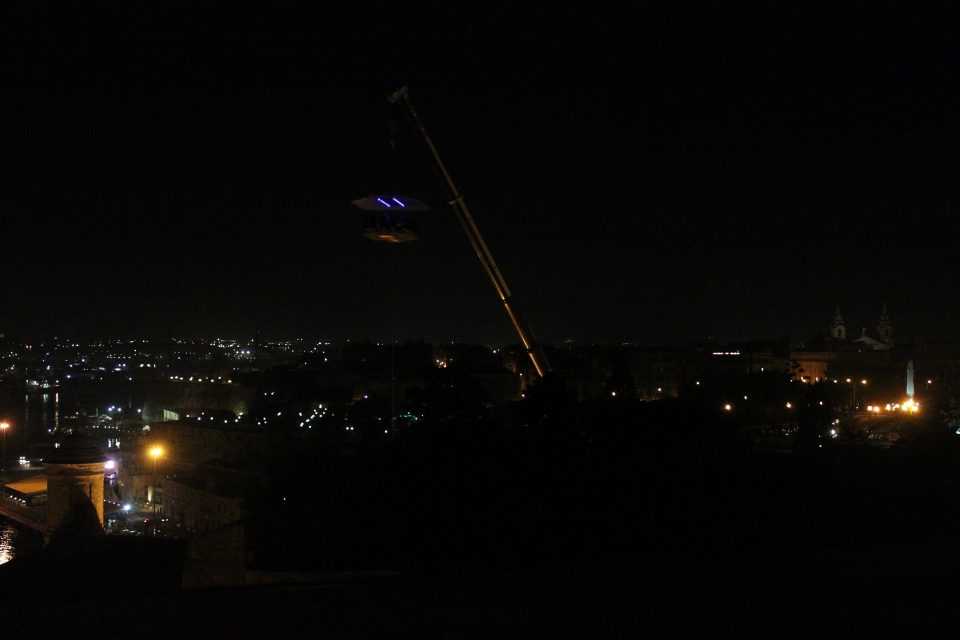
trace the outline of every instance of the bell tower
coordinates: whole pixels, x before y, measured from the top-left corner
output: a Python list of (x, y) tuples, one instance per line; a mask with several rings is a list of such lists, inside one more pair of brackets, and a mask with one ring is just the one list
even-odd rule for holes
[(830, 329), (830, 337), (836, 340), (842, 341), (846, 341), (846, 330), (840, 308), (837, 303), (835, 315), (834, 315)]
[(888, 345), (893, 345), (892, 334), (892, 326), (887, 311), (886, 305), (884, 304), (877, 328), (878, 335), (881, 343)]

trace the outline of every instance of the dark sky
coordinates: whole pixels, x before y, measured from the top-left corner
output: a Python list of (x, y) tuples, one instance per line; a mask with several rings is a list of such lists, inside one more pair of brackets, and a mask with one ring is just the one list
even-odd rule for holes
[[(259, 328), (267, 338), (459, 340), (497, 345), (517, 339), (432, 172), (422, 147), (386, 95), (405, 85), (537, 335), (543, 342), (672, 342), (715, 337), (722, 341), (790, 335), (798, 341), (825, 330), (838, 301), (852, 331), (874, 326), (885, 302), (899, 339), (958, 340), (960, 290), (958, 265), (960, 22), (957, 9), (930, 5), (899, 13), (864, 4), (842, 9), (827, 4), (760, 12), (679, 5), (656, 11), (636, 6), (627, 14), (557, 8), (527, 12), (481, 9), (418, 14), (406, 4), (376, 16), (337, 10), (278, 13), (268, 2), (242, 10), (193, 12), (160, 8), (69, 14), (25, 3), (4, 5), (1, 21), (0, 328), (14, 339), (59, 335), (82, 337), (248, 337)], [(358, 234), (363, 215), (349, 200), (386, 191), (421, 198), (434, 209), (419, 215), (423, 241), (402, 246), (374, 244)], [(396, 149), (389, 148), (391, 120), (398, 123)]]

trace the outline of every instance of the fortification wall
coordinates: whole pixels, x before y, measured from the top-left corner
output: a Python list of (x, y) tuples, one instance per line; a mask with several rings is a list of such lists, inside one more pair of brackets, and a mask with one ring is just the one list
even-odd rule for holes
[(239, 414), (248, 410), (256, 395), (255, 389), (232, 384), (183, 382), (179, 381), (163, 381), (156, 384), (147, 394), (142, 413), (143, 419), (148, 423), (159, 422), (165, 420), (164, 409), (176, 411), (182, 414), (186, 412), (198, 413), (224, 410)]
[(246, 543), (245, 536), (245, 525), (241, 523), (234, 523), (193, 539), (188, 543), (184, 565), (182, 588), (188, 589), (244, 585), (245, 554)]
[(151, 425), (151, 439), (162, 442), (168, 456), (175, 461), (195, 465), (214, 459), (221, 459), (238, 462), (260, 460), (270, 452), (274, 443), (265, 433), (223, 429), (216, 429), (199, 427), (187, 422), (158, 422)]

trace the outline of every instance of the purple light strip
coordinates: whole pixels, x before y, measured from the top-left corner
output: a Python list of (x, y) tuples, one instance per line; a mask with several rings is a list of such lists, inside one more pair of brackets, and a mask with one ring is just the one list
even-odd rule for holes
[(392, 197), (391, 199), (402, 207), (405, 207), (405, 205), (395, 197)]
[(378, 197), (376, 200), (389, 208), (391, 207), (391, 205), (382, 199)]

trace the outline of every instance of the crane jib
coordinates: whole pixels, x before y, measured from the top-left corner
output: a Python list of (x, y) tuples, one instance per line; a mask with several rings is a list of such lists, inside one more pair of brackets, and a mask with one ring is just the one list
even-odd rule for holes
[(457, 190), (431, 139), (410, 100), (408, 87), (402, 87), (388, 97), (391, 102), (398, 103), (414, 130), (421, 135), (434, 162), (434, 167), (450, 199), (449, 203), (454, 210), (487, 274), (490, 278), (538, 374), (542, 376), (552, 370), (541, 346), (536, 340), (525, 319), (515, 305), (513, 296), (487, 245), (469, 212), (463, 197)]

